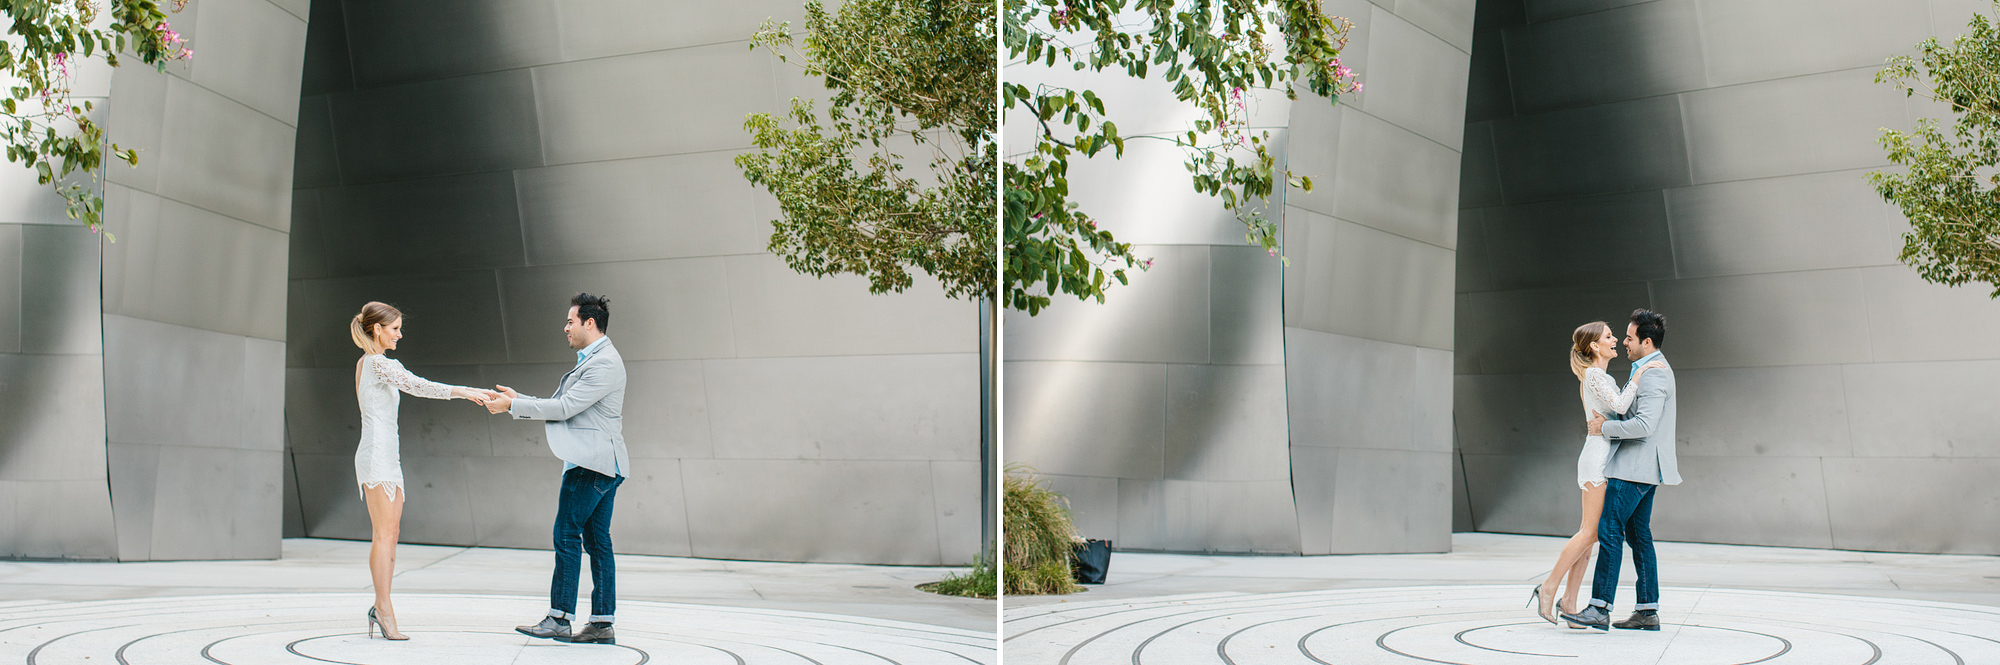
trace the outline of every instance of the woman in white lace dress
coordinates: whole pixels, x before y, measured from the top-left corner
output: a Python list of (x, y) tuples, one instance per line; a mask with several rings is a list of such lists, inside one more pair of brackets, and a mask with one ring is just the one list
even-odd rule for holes
[[(1556, 615), (1552, 612), (1558, 587), (1566, 577), (1569, 585), (1563, 598), (1562, 612), (1575, 612), (1583, 574), (1588, 564), (1588, 554), (1597, 541), (1597, 527), (1603, 504), (1606, 484), (1604, 468), (1611, 449), (1607, 440), (1600, 435), (1588, 435), (1577, 464), (1577, 482), (1582, 492), (1582, 520), (1578, 531), (1566, 543), (1550, 575), (1533, 592), (1532, 599), (1543, 619), (1556, 623)], [(1606, 369), (1616, 350), (1617, 338), (1605, 322), (1591, 322), (1573, 331), (1569, 366), (1579, 380), (1586, 421), (1593, 413), (1611, 416), (1624, 413), (1631, 407), (1639, 377), (1647, 370), (1666, 366), (1663, 362), (1655, 361), (1635, 370), (1622, 391)]]
[(392, 306), (378, 302), (368, 302), (352, 320), (350, 330), (354, 343), (366, 352), (356, 365), (356, 391), (362, 419), (361, 438), (355, 455), (356, 475), (372, 524), (372, 542), (369, 561), (376, 598), (367, 615), (371, 635), (379, 624), (385, 639), (398, 640), (409, 639), (399, 632), (389, 596), (404, 497), (398, 438), (398, 410), (401, 392), (432, 399), (465, 398), (483, 406), (493, 393), (484, 390), (435, 383), (412, 374), (397, 361), (384, 356), (384, 352), (396, 349), (402, 335), (402, 314)]

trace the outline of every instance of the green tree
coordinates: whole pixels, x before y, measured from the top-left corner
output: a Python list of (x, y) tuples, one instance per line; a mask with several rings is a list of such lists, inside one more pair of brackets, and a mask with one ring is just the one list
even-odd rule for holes
[[(810, 101), (795, 98), (785, 121), (771, 114), (752, 114), (745, 122), (756, 150), (734, 160), (749, 181), (776, 196), (783, 218), (774, 221), (768, 249), (798, 272), (819, 277), (837, 274), (864, 275), (872, 293), (902, 292), (913, 284), (912, 267), (938, 279), (947, 297), (978, 300), (980, 327), (982, 534), (989, 533), (993, 507), (995, 317), (993, 307), (997, 283), (994, 228), (998, 165), (994, 4), (989, 0), (848, 0), (830, 16), (819, 0), (807, 1), (804, 38), (795, 43), (789, 25), (767, 21), (751, 42), (772, 49), (784, 62), (799, 61), (807, 75), (821, 78), (832, 94), (822, 117)], [(976, 585), (958, 579), (947, 586), (990, 589), (994, 566), (975, 566)], [(990, 550), (979, 561), (991, 563)]]
[(1071, 158), (1092, 158), (1107, 150), (1121, 158), (1128, 139), (1168, 140), (1187, 151), (1193, 189), (1218, 198), (1245, 225), (1246, 241), (1278, 254), (1277, 228), (1264, 215), (1264, 202), (1281, 176), (1291, 185), (1311, 190), (1311, 180), (1276, 168), (1268, 132), (1249, 133), (1244, 95), (1250, 89), (1281, 89), (1293, 100), (1301, 83), (1309, 93), (1336, 101), (1340, 93), (1361, 90), (1357, 77), (1338, 60), (1352, 22), (1324, 14), (1317, 0), (1139, 0), (1047, 0), (1006, 0), (1004, 36), (1009, 62), (1095, 72), (1114, 67), (1137, 79), (1157, 70), (1180, 102), (1195, 105), (1204, 115), (1190, 132), (1166, 137), (1121, 135), (1103, 100), (1094, 91), (1010, 82), (1003, 83), (1003, 113), (1028, 113), (1037, 137), (1030, 153), (1004, 165), (1005, 285), (1007, 306), (1034, 314), (1050, 304), (1050, 295), (1060, 292), (1101, 302), (1110, 283), (1128, 284), (1128, 270), (1150, 268), (1072, 201), (1067, 175)]
[[(109, 24), (99, 26), (100, 8), (95, 1), (0, 0), (0, 14), (9, 19), (8, 41), (0, 41), (0, 79), (10, 82), (5, 97), (0, 97), (0, 140), (5, 142), (7, 159), (36, 172), (39, 184), (51, 185), (66, 199), (68, 217), (81, 220), (95, 232), (101, 226), (102, 199), (95, 185), (106, 147), (102, 128), (88, 116), (95, 108), (91, 102), (73, 103), (69, 86), (81, 61), (99, 57), (112, 67), (121, 66), (120, 54), (131, 55), (161, 71), (172, 60), (193, 58), (186, 41), (166, 21), (167, 13), (152, 0), (110, 0)], [(118, 158), (137, 166), (137, 151), (110, 144), (108, 149)], [(78, 171), (89, 175), (89, 187), (68, 177)], [(187, 0), (173, 0), (174, 12), (184, 7)]]
[[(832, 94), (823, 118), (808, 100), (794, 99), (786, 122), (769, 113), (750, 115), (745, 124), (757, 149), (734, 160), (749, 180), (776, 196), (783, 217), (775, 221), (768, 248), (799, 272), (820, 277), (844, 273), (866, 276), (872, 293), (900, 292), (912, 285), (912, 266), (937, 278), (952, 298), (990, 298), (994, 292), (995, 165), (997, 161), (993, 4), (986, 0), (852, 0), (830, 16), (818, 0), (806, 3), (805, 36), (795, 45), (787, 24), (766, 23), (751, 42), (771, 49), (787, 62), (798, 60), (808, 75), (822, 78)], [(911, 163), (928, 163), (922, 173), (908, 173)]]
[(1908, 97), (1919, 96), (1949, 105), (1957, 119), (1950, 133), (1942, 132), (1936, 119), (1922, 118), (1909, 133), (1883, 128), (1880, 140), (1891, 162), (1907, 168), (1902, 172), (1870, 172), (1867, 178), (1883, 198), (1899, 207), (1911, 224), (1898, 259), (1916, 269), (1925, 281), (1952, 286), (1979, 281), (1994, 287), (1990, 297), (2000, 298), (2000, 35), (1986, 15), (1974, 15), (1967, 34), (1957, 37), (1948, 48), (1932, 37), (1917, 45), (1918, 55), (1891, 57), (1875, 81), (1892, 83)]

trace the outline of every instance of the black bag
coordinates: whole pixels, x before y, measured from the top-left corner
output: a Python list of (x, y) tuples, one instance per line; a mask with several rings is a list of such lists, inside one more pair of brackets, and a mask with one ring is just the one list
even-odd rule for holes
[(1112, 544), (1110, 541), (1093, 539), (1073, 545), (1072, 558), (1073, 579), (1080, 584), (1103, 584), (1107, 576)]

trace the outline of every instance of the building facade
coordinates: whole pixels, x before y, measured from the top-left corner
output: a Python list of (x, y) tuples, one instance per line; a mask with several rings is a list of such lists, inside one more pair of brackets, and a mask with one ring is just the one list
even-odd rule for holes
[[(1244, 243), (1242, 227), (1215, 199), (1192, 192), (1180, 150), (1163, 141), (1130, 141), (1124, 158), (1072, 162), (1071, 186), (1083, 208), (1155, 266), (1109, 292), (1104, 305), (1060, 297), (1038, 317), (1011, 311), (1005, 325), (1005, 461), (1031, 468), (1068, 499), (1080, 531), (1127, 549), (1206, 552), (1327, 553), (1444, 551), (1450, 548), (1452, 293), (1460, 143), (1474, 9), (1471, 2), (1325, 2), (1326, 12), (1355, 21), (1342, 62), (1362, 73), (1364, 91), (1332, 102), (1306, 94), (1288, 102), (1281, 92), (1256, 95), (1249, 103), (1252, 130), (1271, 130), (1291, 171), (1315, 180), (1314, 191), (1286, 190), (1268, 202), (1268, 216), (1282, 225), (1286, 263)], [(1185, 133), (1195, 120), (1158, 81), (1133, 81), (1119, 71), (1083, 75), (1018, 65), (1005, 71), (1010, 80), (1095, 90), (1126, 135)], [(1033, 134), (1016, 124), (1008, 128), (1008, 149), (1016, 154), (1031, 146)]]
[(1946, 109), (1872, 81), (1886, 59), (1933, 35), (1948, 43), (1988, 1), (1556, 2), (1481, 0), (1465, 129), (1457, 289), (1456, 433), (1464, 477), (1457, 486), (1460, 528), (1523, 533), (1571, 534), (1578, 516), (1571, 471), (1579, 440), (1576, 382), (1562, 360), (1569, 330), (1595, 319), (1622, 329), (1631, 309), (1647, 306), (1668, 316), (1666, 353), (1678, 376), (1680, 486), (1662, 490), (1655, 508), (1655, 536), (1670, 540), (1912, 552), (2000, 554), (2000, 495), (1983, 479), (2000, 468), (1995, 408), (1980, 388), (2000, 357), (1978, 342), (2000, 329), (2000, 308), (1980, 285), (1952, 289), (1926, 283), (1896, 258), (1907, 223), (1865, 180), (1865, 173), (1890, 167), (1876, 140), (1882, 128), (1909, 129), (1920, 116), (1952, 120)]
[[(799, 21), (802, 3), (789, 0), (726, 4), (527, 0), (450, 2), (202, 0), (172, 19), (200, 53), (162, 75), (129, 66), (97, 83), (114, 141), (143, 150), (139, 170), (111, 167), (106, 209), (112, 245), (63, 220), (59, 201), (10, 172), (0, 255), (19, 257), (0, 279), (0, 362), (4, 362), (0, 479), (0, 556), (134, 560), (278, 557), (281, 535), (367, 539), (369, 523), (352, 474), (359, 422), (347, 321), (370, 299), (394, 303), (408, 316), (399, 360), (430, 380), (547, 395), (574, 361), (561, 332), (570, 297), (581, 290), (611, 296), (613, 337), (630, 371), (624, 429), (635, 467), (621, 494), (614, 539), (620, 552), (742, 559), (911, 564), (966, 564), (980, 552), (978, 309), (923, 281), (903, 295), (870, 296), (862, 280), (800, 276), (764, 249), (777, 206), (731, 163), (749, 144), (745, 115), (788, 110), (790, 98), (823, 95), (817, 80), (746, 42), (766, 19)], [(470, 403), (404, 398), (400, 424), (405, 482), (404, 542), (547, 548), (562, 464), (548, 452), (539, 426), (488, 414)]]
[[(1138, 550), (1318, 553), (1444, 551), (1452, 530), (1569, 535), (1579, 519), (1574, 465), (1583, 436), (1580, 400), (1564, 356), (1571, 330), (1594, 319), (1622, 328), (1631, 310), (1647, 307), (1668, 315), (1667, 355), (1678, 371), (1681, 485), (1661, 491), (1654, 533), (1669, 540), (1912, 552), (2000, 553), (2000, 499), (1983, 479), (1996, 470), (1995, 410), (1979, 388), (2000, 359), (1980, 344), (2000, 323), (1986, 288), (1931, 286), (1896, 259), (1906, 221), (1867, 186), (1865, 173), (1887, 167), (1879, 133), (1948, 111), (1872, 80), (1886, 59), (1933, 35), (1949, 41), (1985, 1), (1484, 0), (1480, 2), (1328, 2), (1327, 10), (1358, 23), (1345, 57), (1368, 87), (1338, 104), (1260, 98), (1253, 124), (1280, 131), (1289, 167), (1322, 186), (1283, 192), (1286, 267), (1241, 243), (1239, 230), (1214, 200), (1191, 195), (1174, 149), (1134, 150), (1072, 169), (1079, 202), (1158, 265), (1100, 305), (1059, 300), (1047, 314), (1007, 320), (1007, 462), (1035, 469), (1069, 499), (1082, 532)], [(1089, 78), (1014, 66), (1009, 78), (1095, 89), (1148, 133), (1187, 131), (1170, 96), (1113, 72)], [(1032, 136), (1016, 126), (1008, 144), (1018, 154)]]

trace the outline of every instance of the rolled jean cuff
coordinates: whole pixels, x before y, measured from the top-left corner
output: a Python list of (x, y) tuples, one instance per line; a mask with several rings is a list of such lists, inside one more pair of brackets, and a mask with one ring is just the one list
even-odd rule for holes
[(577, 617), (576, 615), (556, 609), (550, 609), (547, 616), (568, 621), (575, 621)]
[(1593, 598), (1589, 601), (1589, 605), (1602, 608), (1608, 611), (1610, 608), (1609, 603), (1597, 598)]
[(1648, 610), (1657, 611), (1659, 608), (1659, 603), (1655, 602), (1656, 603), (1641, 603), (1635, 606), (1635, 610), (1643, 611)]
[(614, 623), (615, 619), (615, 615), (591, 615), (588, 620), (591, 623), (605, 623), (607, 624)]

